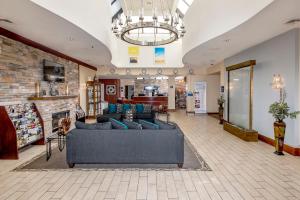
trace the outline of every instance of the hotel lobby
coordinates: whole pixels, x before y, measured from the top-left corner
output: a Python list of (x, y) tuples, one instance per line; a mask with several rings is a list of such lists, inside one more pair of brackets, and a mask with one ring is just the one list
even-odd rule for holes
[(82, 1), (60, 0), (0, 0), (0, 200), (23, 199), (125, 199), (144, 200), (148, 199), (233, 200), (300, 200), (300, 0), (88, 0)]

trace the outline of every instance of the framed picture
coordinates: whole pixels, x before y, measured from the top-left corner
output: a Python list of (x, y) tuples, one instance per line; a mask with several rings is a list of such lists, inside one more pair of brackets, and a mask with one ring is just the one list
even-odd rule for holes
[(137, 46), (130, 46), (128, 47), (129, 63), (132, 64), (137, 64), (138, 62), (139, 51), (139, 47)]
[(154, 48), (155, 60), (155, 64), (165, 64), (165, 48), (161, 47), (156, 47)]
[(138, 62), (138, 57), (129, 57), (130, 60), (129, 61), (130, 64), (137, 64)]
[(116, 95), (116, 85), (106, 85), (106, 95)]

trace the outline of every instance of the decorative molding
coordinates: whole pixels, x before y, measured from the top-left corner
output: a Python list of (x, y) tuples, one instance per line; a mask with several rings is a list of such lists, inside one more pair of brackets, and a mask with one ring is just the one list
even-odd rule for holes
[(22, 43), (35, 48), (62, 58), (73, 62), (93, 70), (97, 71), (97, 68), (93, 66), (79, 60), (75, 58), (69, 56), (50, 48), (22, 36), (0, 27), (0, 35), (4, 36), (11, 39)]
[[(300, 156), (300, 148), (291, 147), (291, 146), (284, 144), (284, 151), (292, 155), (296, 156)], [(258, 134), (258, 138), (259, 140), (268, 144), (274, 146), (274, 139), (272, 139), (261, 134)]]

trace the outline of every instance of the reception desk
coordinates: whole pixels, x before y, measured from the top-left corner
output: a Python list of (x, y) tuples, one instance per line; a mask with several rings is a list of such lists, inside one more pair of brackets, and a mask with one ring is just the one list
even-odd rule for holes
[(167, 106), (168, 104), (168, 97), (166, 96), (154, 96), (150, 97), (146, 96), (141, 96), (137, 97), (133, 97), (133, 102), (136, 104), (150, 104), (154, 106), (164, 105)]

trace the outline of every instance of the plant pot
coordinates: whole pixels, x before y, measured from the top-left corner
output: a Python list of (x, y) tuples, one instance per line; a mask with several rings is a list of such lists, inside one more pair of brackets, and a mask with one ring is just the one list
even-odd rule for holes
[(223, 114), (224, 110), (223, 106), (219, 106), (219, 124), (223, 124), (223, 120), (224, 122), (223, 118)]
[(284, 141), (286, 126), (285, 122), (281, 121), (282, 122), (276, 121), (278, 122), (274, 122), (274, 130), (275, 146), (275, 150), (277, 151), (273, 152), (278, 155), (284, 155), (283, 153)]

